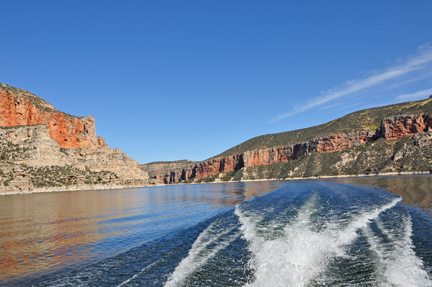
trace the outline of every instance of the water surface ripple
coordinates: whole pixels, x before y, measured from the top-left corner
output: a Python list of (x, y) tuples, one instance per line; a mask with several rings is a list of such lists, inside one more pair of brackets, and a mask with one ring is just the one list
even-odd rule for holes
[(174, 186), (142, 189), (46, 194), (32, 194), (22, 200), (18, 197), (3, 197), (0, 216), (1, 270), (0, 283), (28, 286), (345, 286), (432, 286), (432, 219), (423, 209), (402, 202), (402, 197), (384, 190), (333, 182), (303, 181), (299, 182), (267, 182)]

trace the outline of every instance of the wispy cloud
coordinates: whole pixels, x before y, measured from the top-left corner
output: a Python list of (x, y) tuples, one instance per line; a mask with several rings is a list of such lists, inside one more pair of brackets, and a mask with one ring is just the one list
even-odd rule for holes
[(397, 97), (395, 98), (398, 100), (414, 100), (423, 98), (432, 95), (432, 88), (424, 90), (409, 94), (404, 94)]
[(408, 57), (403, 64), (394, 66), (385, 70), (382, 72), (377, 72), (367, 78), (361, 79), (357, 79), (348, 81), (339, 88), (335, 88), (323, 93), (323, 95), (303, 104), (294, 106), (292, 110), (284, 114), (279, 115), (271, 120), (271, 122), (275, 122), (291, 116), (308, 110), (328, 103), (328, 102), (333, 101), (342, 97), (346, 97), (373, 87), (383, 84), (392, 80), (398, 79), (415, 71), (420, 71), (424, 70), (432, 64), (432, 47), (430, 44), (426, 44), (419, 47), (414, 55)]

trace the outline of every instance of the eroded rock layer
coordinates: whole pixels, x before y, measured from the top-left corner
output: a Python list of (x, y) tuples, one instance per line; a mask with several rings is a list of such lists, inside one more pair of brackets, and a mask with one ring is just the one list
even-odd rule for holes
[(418, 114), (408, 114), (406, 115), (400, 115), (386, 118), (381, 122), (381, 126), (376, 131), (377, 136), (382, 137), (388, 139), (397, 139), (407, 135), (413, 135), (419, 132), (423, 132), (428, 131), (428, 129), (432, 127), (432, 115), (428, 114), (424, 115)]
[(106, 144), (105, 139), (96, 135), (94, 117), (77, 117), (58, 111), (50, 104), (32, 93), (0, 83), (0, 193), (77, 189), (111, 188), (129, 186), (144, 186), (158, 184), (155, 180), (150, 179), (147, 172), (140, 169), (140, 164), (128, 156), (119, 149), (112, 149)]
[(0, 126), (13, 127), (11, 126), (34, 125), (44, 125), (48, 128), (50, 137), (54, 139), (60, 147), (67, 148), (94, 148), (98, 146), (98, 142), (103, 145), (104, 141), (98, 140), (95, 130), (95, 119), (90, 115), (87, 117), (76, 117), (61, 112), (57, 110), (51, 105), (40, 98), (26, 91), (14, 88), (4, 84), (0, 84)]
[(0, 192), (25, 192), (32, 191), (38, 188), (45, 190), (60, 190), (66, 188), (89, 189), (97, 183), (103, 187), (142, 186), (156, 184), (156, 182), (149, 179), (148, 173), (141, 170), (140, 164), (118, 149), (112, 149), (106, 146), (102, 147), (89, 147), (72, 149), (60, 148), (59, 144), (51, 137), (45, 125), (37, 125), (33, 126), (24, 126), (0, 128)]
[(154, 176), (158, 182), (167, 184), (190, 180), (194, 178), (198, 179), (215, 175), (222, 172), (229, 172), (253, 166), (266, 165), (273, 164), (279, 162), (287, 162), (312, 152), (325, 153), (339, 151), (363, 145), (371, 140), (379, 138), (392, 139), (397, 139), (405, 136), (428, 131), (432, 126), (432, 116), (428, 114), (424, 115), (417, 114), (413, 115), (403, 115), (391, 117), (383, 119), (381, 125), (375, 132), (369, 131), (363, 131), (341, 134), (334, 134), (317, 137), (308, 141), (290, 145), (270, 148), (256, 149), (249, 151), (222, 158), (215, 158), (198, 163), (185, 168)]

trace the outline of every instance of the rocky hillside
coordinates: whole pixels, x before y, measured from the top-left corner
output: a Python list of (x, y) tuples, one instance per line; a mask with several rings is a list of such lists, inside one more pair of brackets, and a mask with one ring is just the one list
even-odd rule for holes
[(0, 83), (0, 126), (8, 127), (26, 125), (45, 125), (49, 131), (50, 137), (57, 141), (60, 147), (65, 148), (83, 148), (87, 147), (94, 148), (98, 146), (98, 142), (103, 143), (103, 138), (98, 139), (95, 132), (95, 119), (90, 115), (87, 117), (76, 117), (56, 110), (53, 106), (37, 96), (27, 91), (16, 88)]
[(0, 149), (0, 193), (23, 192), (75, 189), (113, 188), (127, 186), (142, 186), (158, 184), (155, 180), (149, 179), (148, 173), (140, 169), (139, 163), (129, 157), (119, 149), (111, 149), (102, 137), (96, 137), (94, 117), (90, 116), (81, 118), (68, 115), (58, 111), (42, 99), (28, 92), (1, 84), (0, 89)]
[[(296, 177), (304, 177), (330, 175), (343, 175), (363, 173), (370, 173), (374, 170), (381, 173), (386, 170), (390, 172), (401, 172), (400, 168), (391, 164), (388, 160), (396, 155), (388, 150), (387, 154), (387, 164), (373, 167), (374, 159), (377, 155), (372, 152), (360, 157), (363, 161), (362, 164), (356, 162), (357, 172), (350, 168), (343, 170), (343, 164), (338, 162), (342, 162), (346, 152), (368, 146), (368, 151), (378, 143), (383, 142), (393, 145), (395, 140), (428, 132), (432, 127), (432, 115), (428, 113), (421, 114), (408, 114), (383, 118), (374, 132), (368, 130), (319, 136), (303, 142), (275, 147), (254, 149), (223, 157), (216, 157), (182, 169), (172, 171), (166, 174), (155, 175), (155, 177), (159, 182), (168, 183), (213, 181), (219, 178), (225, 181), (234, 179), (252, 179), (246, 175), (242, 176), (245, 171), (265, 169), (269, 165), (282, 168), (281, 163), (288, 163), (282, 174), (278, 174), (277, 178)], [(413, 162), (410, 167), (403, 167), (408, 171), (430, 171), (432, 163), (425, 153), (421, 161), (416, 157), (412, 157), (412, 153), (406, 152), (401, 158), (408, 156), (412, 159), (416, 158), (417, 165)], [(315, 164), (327, 167), (314, 172), (305, 167), (301, 169), (297, 166), (291, 166), (303, 158), (314, 159), (308, 166)], [(339, 153), (342, 159), (325, 160), (325, 164), (333, 161), (334, 165), (319, 164), (319, 155), (326, 159), (330, 158)], [(412, 142), (412, 151), (419, 147), (422, 151), (428, 144), (421, 146)], [(429, 104), (430, 100), (411, 103), (411, 106), (420, 107), (419, 103)], [(324, 154), (333, 154), (325, 158)], [(274, 171), (268, 174), (276, 175)], [(382, 109), (387, 112), (388, 107)], [(364, 114), (371, 114), (367, 110)], [(427, 136), (425, 142), (430, 140)], [(403, 106), (409, 106), (408, 102)], [(289, 170), (290, 166), (295, 169)]]
[(198, 162), (186, 160), (179, 160), (177, 161), (164, 161), (152, 162), (147, 164), (143, 164), (140, 166), (143, 171), (148, 173), (150, 176), (154, 176), (158, 174), (165, 174), (173, 170), (178, 170), (195, 164)]
[(316, 137), (331, 134), (341, 134), (359, 131), (370, 131), (374, 132), (381, 123), (382, 119), (396, 115), (411, 114), (423, 114), (428, 112), (432, 112), (432, 98), (429, 99), (386, 106), (368, 109), (355, 112), (330, 122), (321, 125), (308, 128), (285, 132), (258, 136), (242, 143), (214, 157), (215, 158), (221, 158), (251, 150), (262, 148), (268, 148), (293, 144), (310, 140)]
[(330, 176), (340, 176), (390, 174), (419, 173), (430, 173), (432, 169), (432, 132), (420, 132), (412, 136), (406, 136), (398, 139), (388, 140), (384, 138), (380, 138), (365, 145), (344, 150), (328, 153), (323, 153), (313, 152), (288, 162), (279, 162), (268, 165), (253, 166), (235, 171), (225, 176), (225, 180), (235, 179), (240, 180), (269, 179), (310, 178), (324, 178)]

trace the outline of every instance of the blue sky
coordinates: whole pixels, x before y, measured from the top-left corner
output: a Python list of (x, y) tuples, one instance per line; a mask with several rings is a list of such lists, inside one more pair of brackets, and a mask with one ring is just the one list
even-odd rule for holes
[(360, 109), (425, 98), (432, 94), (432, 1), (137, 1), (19, 1), (1, 1), (0, 82), (27, 90), (50, 102), (59, 110), (78, 116), (93, 115), (96, 119), (96, 131), (113, 148), (118, 147), (141, 163), (180, 159), (205, 160), (257, 135), (293, 130), (321, 124)]

